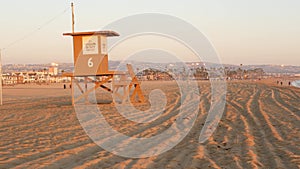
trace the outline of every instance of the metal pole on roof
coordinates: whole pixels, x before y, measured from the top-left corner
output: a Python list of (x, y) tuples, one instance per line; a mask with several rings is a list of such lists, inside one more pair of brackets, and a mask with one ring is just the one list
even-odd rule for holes
[(72, 1), (71, 5), (72, 11), (72, 33), (74, 33), (74, 27), (75, 23), (74, 16), (74, 5)]
[(2, 61), (1, 54), (2, 52), (0, 48), (0, 104), (2, 107), (3, 103), (3, 97), (2, 82)]

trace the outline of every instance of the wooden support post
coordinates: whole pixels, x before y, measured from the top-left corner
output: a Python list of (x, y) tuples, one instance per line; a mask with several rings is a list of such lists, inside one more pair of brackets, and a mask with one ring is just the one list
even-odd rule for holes
[[(115, 100), (113, 100), (116, 104), (116, 97), (118, 97), (121, 101), (122, 104), (127, 103), (125, 102), (129, 101), (129, 91), (128, 87), (130, 83), (128, 83), (127, 78), (125, 74), (122, 74), (119, 81), (114, 81), (113, 79), (113, 99)], [(120, 88), (123, 88), (123, 93), (120, 93), (118, 92)]]
[(129, 92), (132, 86), (133, 88), (134, 86), (134, 90), (133, 93), (130, 98), (132, 102), (135, 102), (136, 100), (136, 94), (138, 97), (138, 101), (143, 103), (145, 102), (145, 98), (142, 92), (142, 90), (140, 86), (140, 83), (137, 78), (134, 72), (131, 64), (127, 64), (127, 66), (128, 72), (132, 79), (130, 84), (129, 87)]
[(72, 13), (72, 33), (74, 33), (74, 32), (75, 27), (74, 29), (75, 25), (74, 27), (75, 23), (74, 8), (74, 4), (72, 1), (71, 5)]
[(72, 105), (74, 106), (75, 105), (74, 94), (74, 87), (73, 83), (75, 79), (74, 78), (72, 75), (71, 80), (71, 86), (72, 100)]
[(113, 76), (111, 74), (109, 77), (104, 80), (100, 82), (96, 82), (94, 87), (90, 89), (88, 89), (88, 90), (84, 92), (85, 93), (79, 96), (79, 97), (75, 99), (75, 102), (79, 101), (80, 99), (85, 98), (88, 94), (89, 96), (89, 92), (90, 93), (100, 87), (102, 87), (100, 86), (108, 82)]
[(83, 95), (84, 91), (80, 85), (79, 84), (77, 80), (74, 80), (76, 85), (80, 90)]
[[(88, 89), (87, 82), (88, 82), (87, 77), (84, 77), (84, 85), (85, 91), (86, 93)], [(89, 103), (88, 96), (89, 95), (85, 95), (85, 103), (88, 104)]]

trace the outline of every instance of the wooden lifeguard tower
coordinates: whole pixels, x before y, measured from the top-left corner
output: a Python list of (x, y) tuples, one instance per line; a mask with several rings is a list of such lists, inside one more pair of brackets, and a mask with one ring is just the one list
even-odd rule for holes
[[(97, 88), (101, 88), (107, 91), (112, 93), (114, 103), (116, 98), (120, 99), (122, 104), (128, 101), (135, 102), (144, 102), (145, 100), (144, 96), (143, 96), (140, 84), (133, 70), (132, 65), (128, 64), (127, 65), (128, 72), (124, 72), (109, 70), (108, 62), (107, 41), (107, 37), (119, 36), (119, 34), (113, 31), (96, 31), (92, 32), (84, 32), (64, 33), (63, 36), (72, 36), (73, 38), (74, 69), (74, 73), (64, 73), (63, 76), (71, 77), (71, 84), (76, 84), (72, 86), (72, 102), (73, 106), (78, 100), (85, 99), (85, 102), (88, 103), (88, 95), (92, 92), (96, 90)], [(81, 91), (81, 95), (75, 98), (74, 91), (74, 87), (76, 87)], [(79, 83), (78, 78), (84, 78), (84, 88)], [(120, 76), (119, 81), (112, 80), (115, 75)], [(95, 83), (94, 87), (88, 89), (88, 83)], [(98, 81), (94, 81), (89, 77), (100, 77)], [(112, 88), (103, 85), (106, 83), (109, 83), (112, 82)], [(119, 92), (120, 87), (123, 89), (123, 93), (121, 95)], [(130, 97), (130, 92), (133, 87), (134, 89)]]
[[(113, 31), (101, 31), (79, 32), (74, 32), (74, 6), (71, 2), (72, 14), (72, 33), (63, 33), (64, 36), (73, 36), (74, 73), (64, 73), (63, 76), (71, 77), (72, 91), (72, 102), (73, 106), (77, 101), (84, 99), (87, 104), (89, 102), (88, 95), (92, 92), (99, 88), (101, 88), (107, 91), (112, 93), (113, 97), (113, 101), (116, 102), (116, 98), (120, 99), (122, 104), (128, 101), (135, 102), (135, 101), (142, 102), (146, 102), (142, 92), (140, 84), (133, 70), (132, 65), (128, 64), (127, 65), (128, 72), (124, 72), (109, 70), (108, 58), (107, 39), (109, 37), (119, 36), (119, 34)], [(80, 90), (81, 94), (75, 98), (74, 89), (76, 87)], [(78, 78), (84, 78), (84, 88), (79, 83)], [(94, 86), (92, 88), (88, 89), (88, 83), (94, 83)], [(112, 83), (112, 89), (104, 85), (106, 83)], [(112, 78), (115, 76), (120, 76), (120, 79), (116, 81)], [(119, 93), (119, 88), (123, 88), (123, 93)], [(97, 81), (95, 81), (90, 77), (96, 77)], [(133, 87), (134, 89), (130, 97), (130, 92)]]
[(73, 42), (74, 64), (74, 68), (75, 68), (74, 72), (76, 76), (85, 76), (94, 74), (101, 74), (110, 73), (108, 69), (108, 64), (107, 41), (107, 37), (119, 36), (119, 34), (115, 32), (111, 31), (97, 31), (93, 32), (85, 32), (65, 33), (62, 35), (67, 36), (73, 36)]

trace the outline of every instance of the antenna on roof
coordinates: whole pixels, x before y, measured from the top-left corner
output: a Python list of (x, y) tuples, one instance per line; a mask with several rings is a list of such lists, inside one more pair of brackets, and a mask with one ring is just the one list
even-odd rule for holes
[(74, 27), (75, 23), (74, 16), (74, 4), (72, 1), (71, 5), (72, 13), (72, 33), (74, 33)]

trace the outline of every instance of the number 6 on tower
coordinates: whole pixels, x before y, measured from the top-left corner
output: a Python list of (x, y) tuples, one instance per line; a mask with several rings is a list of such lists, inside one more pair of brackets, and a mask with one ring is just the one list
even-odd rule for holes
[(92, 57), (88, 59), (88, 67), (91, 67), (89, 68), (93, 67)]

